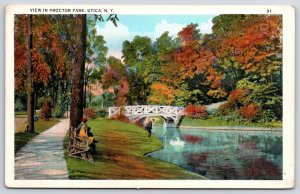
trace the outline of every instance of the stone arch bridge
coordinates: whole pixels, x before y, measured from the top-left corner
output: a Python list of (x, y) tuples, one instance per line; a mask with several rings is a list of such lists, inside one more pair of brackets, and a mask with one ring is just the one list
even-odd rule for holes
[(183, 107), (168, 106), (150, 105), (136, 105), (134, 106), (113, 107), (109, 107), (109, 118), (111, 118), (113, 114), (118, 114), (122, 111), (124, 115), (126, 115), (131, 121), (135, 121), (144, 118), (148, 116), (152, 117), (159, 116), (163, 117), (165, 122), (164, 124), (169, 127), (179, 127), (179, 126), (184, 115), (183, 111)]

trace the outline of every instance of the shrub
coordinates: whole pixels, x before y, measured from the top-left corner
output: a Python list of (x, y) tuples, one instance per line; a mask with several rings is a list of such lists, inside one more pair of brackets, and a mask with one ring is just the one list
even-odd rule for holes
[(239, 110), (239, 113), (245, 118), (251, 121), (252, 121), (258, 116), (260, 111), (260, 107), (256, 104), (254, 103), (250, 103), (252, 104), (249, 104), (243, 107)]
[(218, 110), (221, 115), (225, 115), (231, 112), (231, 111), (233, 107), (233, 103), (231, 102), (227, 102), (223, 104), (218, 107)]
[(205, 106), (189, 104), (184, 110), (184, 113), (187, 117), (194, 118), (206, 119), (208, 115), (207, 110), (206, 112), (206, 108)]
[(96, 113), (94, 109), (92, 108), (87, 108), (84, 110), (84, 114), (87, 118), (91, 119), (95, 119), (96, 117)]
[(15, 102), (15, 111), (25, 111), (26, 109), (25, 105), (24, 105), (20, 99), (17, 99)]
[(36, 104), (36, 108), (38, 109), (42, 109), (40, 108), (42, 107), (45, 100), (45, 97), (39, 97), (37, 100)]
[(246, 92), (244, 90), (240, 89), (236, 89), (232, 91), (228, 97), (228, 101), (232, 103), (241, 103), (244, 99), (246, 96)]
[(110, 118), (117, 120), (118, 120), (129, 123), (130, 121), (128, 117), (122, 113), (118, 114), (111, 115), (113, 116)]
[(51, 100), (48, 98), (47, 97), (44, 101), (39, 114), (40, 114), (40, 118), (45, 120), (49, 120), (50, 117), (51, 119)]
[(101, 108), (96, 110), (96, 114), (97, 116), (102, 118), (106, 117), (107, 113), (106, 110), (107, 109)]
[(63, 112), (61, 105), (57, 104), (56, 105), (54, 108), (52, 115), (54, 118), (62, 118), (64, 114), (64, 110)]

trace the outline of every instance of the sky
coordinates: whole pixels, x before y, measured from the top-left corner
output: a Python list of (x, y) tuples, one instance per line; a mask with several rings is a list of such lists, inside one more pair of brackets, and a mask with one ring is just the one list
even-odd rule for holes
[(117, 28), (110, 22), (103, 22), (97, 25), (97, 33), (103, 36), (105, 41), (108, 48), (108, 56), (114, 56), (121, 59), (122, 53), (121, 54), (122, 46), (123, 41), (127, 40), (132, 41), (135, 35), (144, 36), (149, 36), (154, 42), (162, 34), (166, 31), (169, 31), (169, 35), (176, 37), (177, 34), (182, 28), (191, 23), (196, 23), (199, 25), (198, 28), (202, 34), (211, 33), (212, 20), (215, 15), (118, 15), (119, 20)]

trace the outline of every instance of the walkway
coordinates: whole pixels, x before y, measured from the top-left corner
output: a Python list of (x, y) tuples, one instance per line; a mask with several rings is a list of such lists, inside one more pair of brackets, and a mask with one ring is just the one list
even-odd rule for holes
[(69, 119), (63, 119), (57, 124), (40, 134), (36, 136), (22, 148), (16, 153), (15, 160), (15, 179), (39, 180), (44, 179), (68, 179), (68, 173), (66, 163), (64, 158), (63, 145), (63, 140), (66, 134), (69, 127)]

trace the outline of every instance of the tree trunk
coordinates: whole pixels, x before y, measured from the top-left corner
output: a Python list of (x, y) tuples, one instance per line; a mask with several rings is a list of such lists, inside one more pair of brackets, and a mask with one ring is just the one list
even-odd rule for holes
[(32, 15), (27, 15), (27, 25), (28, 30), (26, 35), (27, 63), (27, 85), (26, 89), (27, 93), (27, 128), (28, 126), (27, 131), (33, 133), (34, 131), (34, 97), (33, 78), (33, 74), (32, 55), (32, 50), (33, 46), (32, 41), (33, 43), (32, 26)]
[(87, 92), (87, 80), (86, 79), (88, 78), (84, 78), (84, 86), (83, 101), (83, 109), (87, 108), (86, 107)]
[(86, 45), (86, 31), (87, 27), (86, 20), (86, 15), (76, 15), (75, 18), (75, 22), (76, 42), (75, 59), (73, 67), (72, 78), (72, 87), (71, 100), (70, 121), (70, 125), (72, 128), (76, 128), (80, 123), (80, 119), (82, 118), (83, 114), (83, 96), (84, 74), (85, 65)]

